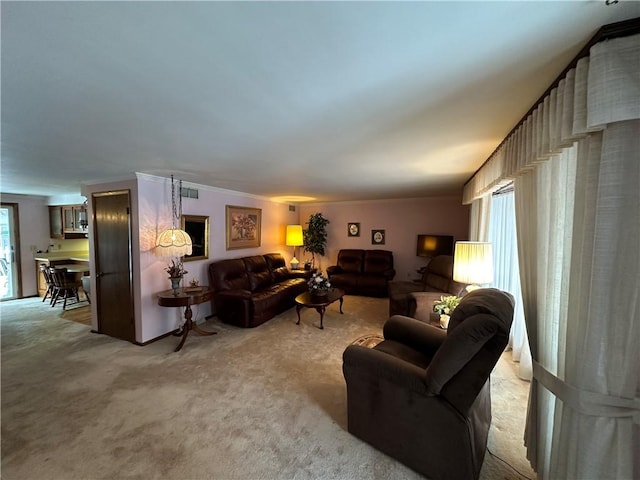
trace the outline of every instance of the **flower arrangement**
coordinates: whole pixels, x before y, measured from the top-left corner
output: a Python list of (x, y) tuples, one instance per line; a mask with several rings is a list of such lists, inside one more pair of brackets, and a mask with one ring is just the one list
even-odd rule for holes
[(321, 291), (325, 291), (331, 288), (331, 284), (328, 278), (324, 276), (321, 272), (315, 272), (307, 283), (309, 288), (309, 290), (312, 294)]
[(184, 269), (183, 263), (180, 261), (176, 262), (175, 260), (172, 260), (170, 265), (165, 268), (165, 271), (169, 274), (169, 278), (180, 278), (189, 272)]
[(456, 296), (441, 296), (439, 300), (434, 301), (434, 305), (433, 309), (436, 313), (449, 315), (458, 306), (460, 302), (460, 298)]

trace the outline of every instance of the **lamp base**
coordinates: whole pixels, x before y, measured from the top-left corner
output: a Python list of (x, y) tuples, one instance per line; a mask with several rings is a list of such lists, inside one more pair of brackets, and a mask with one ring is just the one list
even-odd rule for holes
[(291, 260), (290, 262), (291, 270), (298, 270), (299, 268), (299, 262), (296, 258), (295, 255)]

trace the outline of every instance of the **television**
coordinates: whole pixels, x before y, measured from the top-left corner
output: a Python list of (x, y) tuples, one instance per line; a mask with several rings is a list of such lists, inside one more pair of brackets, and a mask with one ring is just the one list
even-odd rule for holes
[(431, 258), (440, 255), (453, 255), (454, 239), (453, 235), (435, 235), (419, 234), (417, 238), (417, 246), (416, 255), (422, 257), (429, 257)]

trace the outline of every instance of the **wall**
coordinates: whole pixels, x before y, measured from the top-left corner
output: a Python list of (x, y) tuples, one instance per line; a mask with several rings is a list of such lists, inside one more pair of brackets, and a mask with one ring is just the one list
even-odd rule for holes
[(22, 276), (22, 295), (25, 297), (37, 295), (37, 281), (35, 264), (31, 247), (35, 245), (35, 250), (46, 250), (49, 243), (49, 221), (47, 197), (40, 196), (9, 194), (2, 194), (2, 203), (17, 203), (18, 207), (20, 238), (20, 264)]
[[(304, 204), (299, 207), (301, 220), (303, 227), (311, 214), (319, 212), (331, 222), (327, 228), (328, 233), (327, 252), (324, 258), (320, 259), (320, 268), (324, 270), (329, 266), (335, 264), (339, 250), (344, 248), (385, 249), (393, 252), (396, 272), (395, 280), (405, 280), (419, 277), (416, 270), (427, 264), (427, 259), (416, 256), (417, 234), (446, 234), (453, 235), (456, 241), (468, 239), (469, 216), (470, 207), (462, 204), (461, 195), (407, 199)], [(371, 245), (371, 229), (384, 229), (386, 238), (383, 246)], [(361, 237), (347, 237), (347, 226), (348, 222), (360, 222)], [(310, 254), (302, 252), (297, 256), (301, 262), (306, 258), (310, 258)]]
[[(184, 280), (185, 284), (194, 278), (202, 284), (209, 284), (207, 268), (212, 261), (273, 252), (281, 252), (288, 261), (293, 250), (285, 245), (285, 225), (299, 223), (298, 213), (289, 211), (288, 205), (274, 202), (262, 197), (184, 182), (183, 187), (198, 188), (199, 199), (183, 198), (182, 214), (207, 215), (210, 223), (209, 242), (209, 259), (184, 263), (188, 272)], [(138, 285), (140, 289), (139, 301), (141, 308), (140, 328), (137, 332), (139, 336), (138, 341), (145, 342), (171, 331), (183, 322), (183, 310), (157, 306), (156, 292), (170, 289), (170, 283), (164, 269), (170, 259), (158, 257), (155, 251), (155, 239), (161, 231), (171, 226), (171, 179), (137, 173), (137, 185), (139, 220), (138, 227), (140, 268)], [(262, 209), (261, 247), (226, 251), (225, 215), (225, 205), (245, 206)], [(202, 304), (193, 308), (194, 320), (200, 320), (211, 313), (211, 304)]]

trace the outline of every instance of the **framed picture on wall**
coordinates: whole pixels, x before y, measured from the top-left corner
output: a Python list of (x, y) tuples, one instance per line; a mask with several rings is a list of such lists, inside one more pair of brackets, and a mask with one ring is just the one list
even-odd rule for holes
[(209, 255), (209, 216), (189, 215), (182, 215), (181, 220), (182, 229), (190, 235), (192, 242), (192, 254), (183, 256), (183, 261), (193, 261), (197, 260), (208, 259)]
[(261, 209), (226, 205), (226, 250), (259, 247), (261, 243)]
[(372, 230), (371, 233), (371, 241), (372, 245), (384, 245), (385, 243), (385, 230), (382, 230), (378, 229), (376, 230)]
[(348, 237), (359, 237), (360, 235), (360, 223), (352, 222), (350, 222), (347, 229)]

